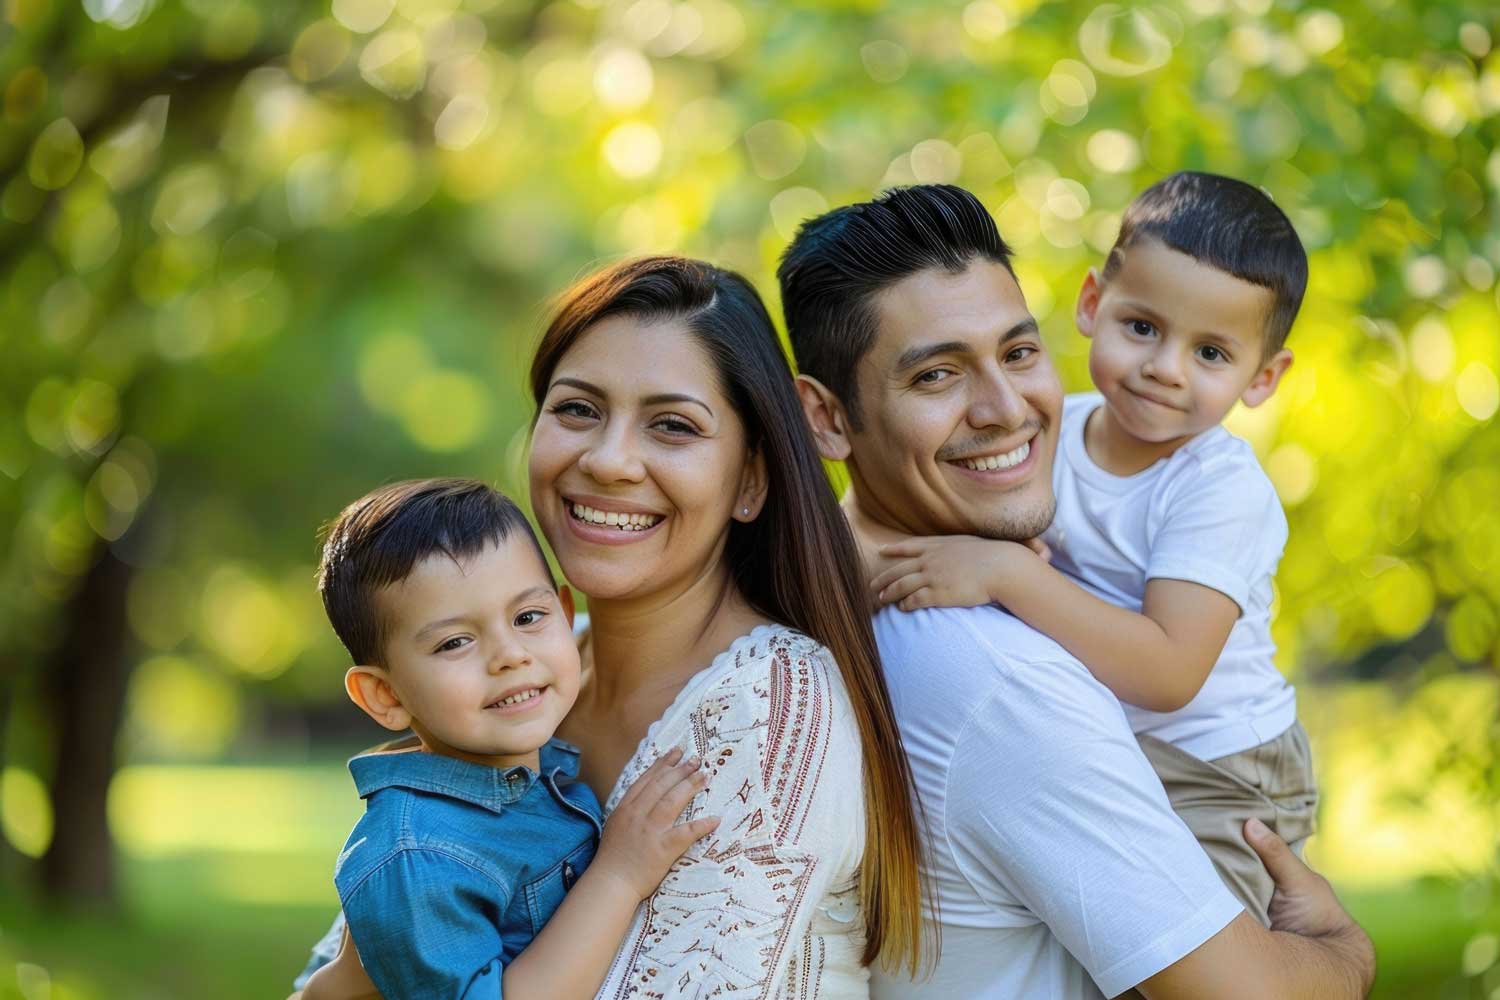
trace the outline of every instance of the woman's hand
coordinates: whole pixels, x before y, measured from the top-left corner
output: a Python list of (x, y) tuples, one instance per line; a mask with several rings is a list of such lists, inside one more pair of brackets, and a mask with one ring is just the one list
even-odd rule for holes
[(613, 878), (628, 888), (637, 901), (652, 894), (675, 861), (697, 840), (713, 831), (720, 821), (717, 817), (701, 818), (682, 823), (676, 821), (695, 795), (705, 787), (708, 778), (699, 769), (701, 762), (698, 758), (682, 760), (682, 751), (675, 747), (655, 761), (630, 787), (605, 824), (600, 846), (588, 871), (596, 876)]

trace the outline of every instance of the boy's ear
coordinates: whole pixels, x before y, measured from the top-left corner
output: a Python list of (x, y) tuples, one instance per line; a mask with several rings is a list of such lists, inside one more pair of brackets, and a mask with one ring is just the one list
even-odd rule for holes
[(576, 613), (574, 596), (568, 584), (561, 584), (558, 589), (558, 597), (570, 629), (573, 625)]
[(354, 703), (379, 724), (391, 731), (401, 732), (410, 727), (412, 720), (410, 713), (405, 709), (385, 670), (379, 667), (361, 665), (352, 667), (346, 672), (345, 681), (346, 692)]
[(1096, 268), (1091, 267), (1085, 277), (1079, 293), (1075, 309), (1075, 324), (1080, 333), (1087, 338), (1091, 338), (1093, 334), (1097, 311), (1102, 291), (1102, 280)]
[(763, 450), (757, 449), (747, 463), (741, 478), (741, 487), (736, 499), (734, 509), (730, 512), (733, 519), (747, 523), (753, 521), (759, 514), (763, 506), (768, 490), (768, 479)]
[(1248, 407), (1257, 407), (1271, 397), (1277, 389), (1282, 378), (1293, 363), (1293, 356), (1290, 350), (1283, 348), (1267, 360), (1242, 394), (1241, 401)]
[(821, 456), (827, 460), (841, 461), (847, 458), (851, 452), (847, 415), (841, 402), (829, 389), (816, 379), (806, 375), (797, 375), (796, 387), (805, 417), (811, 430)]

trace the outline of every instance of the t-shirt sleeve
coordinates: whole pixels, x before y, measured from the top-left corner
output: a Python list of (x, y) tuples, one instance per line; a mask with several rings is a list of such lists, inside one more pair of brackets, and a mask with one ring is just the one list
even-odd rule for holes
[(1287, 539), (1287, 523), (1276, 492), (1248, 447), (1237, 441), (1233, 452), (1212, 463), (1189, 462), (1153, 499), (1146, 578), (1182, 580), (1206, 586), (1230, 597), (1244, 613), (1256, 583), (1274, 574)]
[[(710, 781), (688, 810), (691, 817), (719, 816), (718, 829), (689, 848), (640, 908), (599, 995), (600, 999), (632, 996), (779, 997), (815, 911), (841, 872), (852, 874), (863, 846), (861, 756), (854, 722), (826, 649), (802, 639), (768, 643), (761, 662), (738, 662), (734, 683), (713, 687), (693, 710), (693, 745), (683, 749), (702, 756)], [(634, 992), (644, 982), (663, 992)]]
[(509, 889), (456, 858), (436, 851), (402, 850), (392, 855), (349, 890), (343, 901), (350, 932), (367, 973), (382, 995), (393, 1000), (497, 1000), (503, 996), (503, 945), (499, 931), (500, 917), (509, 901)]
[(1018, 664), (964, 719), (949, 771), (945, 825), (949, 846), (977, 894), (991, 906), (1038, 918), (1080, 963), (1106, 995), (1115, 996), (1179, 960), (1226, 926), (1241, 910), (1188, 830), (1172, 811), (1162, 787), (1135, 742), (1116, 700), (1074, 660)]

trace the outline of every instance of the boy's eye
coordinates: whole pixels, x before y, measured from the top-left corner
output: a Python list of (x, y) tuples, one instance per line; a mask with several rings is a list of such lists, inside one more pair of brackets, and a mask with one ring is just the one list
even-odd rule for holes
[(462, 636), (456, 636), (446, 640), (437, 647), (437, 652), (446, 652), (455, 650), (461, 648), (466, 645), (471, 641), (468, 637)]
[(545, 617), (546, 612), (539, 610), (529, 610), (519, 613), (515, 618), (513, 624), (517, 627), (525, 627), (533, 625), (541, 621)]
[(1227, 360), (1227, 355), (1220, 349), (1211, 345), (1205, 345), (1199, 349), (1200, 356), (1206, 361), (1217, 362)]
[(1132, 332), (1138, 336), (1143, 337), (1149, 337), (1155, 334), (1155, 329), (1154, 325), (1147, 321), (1138, 319), (1129, 321), (1129, 325)]

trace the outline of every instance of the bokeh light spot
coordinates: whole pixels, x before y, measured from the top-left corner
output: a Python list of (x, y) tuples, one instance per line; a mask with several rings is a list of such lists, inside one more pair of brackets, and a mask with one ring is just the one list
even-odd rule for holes
[(639, 121), (628, 121), (617, 126), (606, 135), (601, 147), (601, 153), (608, 166), (622, 178), (633, 180), (644, 178), (656, 170), (662, 158), (663, 146), (660, 135), (654, 127), (647, 123)]
[(7, 842), (19, 852), (29, 857), (40, 858), (51, 843), (53, 832), (53, 814), (47, 789), (43, 782), (32, 773), (19, 767), (7, 766), (0, 773), (0, 828)]
[(1486, 364), (1476, 361), (1466, 365), (1457, 378), (1455, 387), (1460, 405), (1469, 416), (1478, 421), (1489, 421), (1500, 408), (1500, 384), (1494, 371)]

